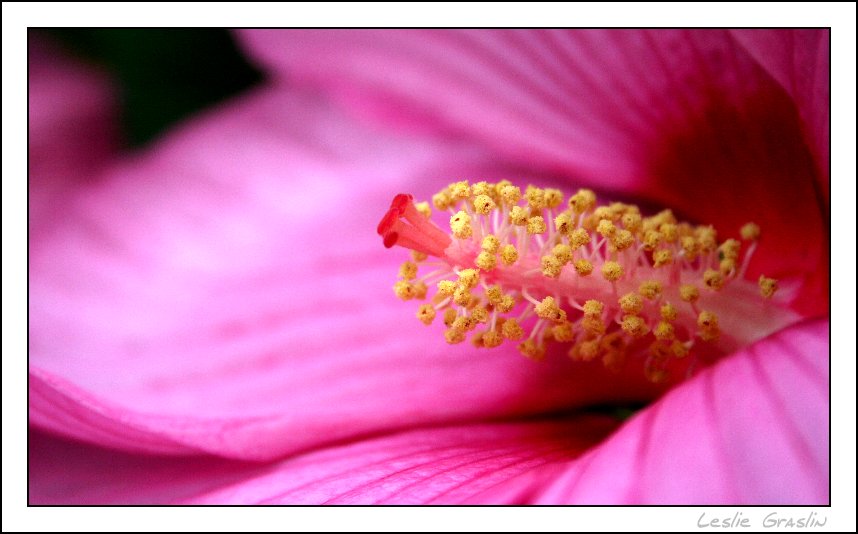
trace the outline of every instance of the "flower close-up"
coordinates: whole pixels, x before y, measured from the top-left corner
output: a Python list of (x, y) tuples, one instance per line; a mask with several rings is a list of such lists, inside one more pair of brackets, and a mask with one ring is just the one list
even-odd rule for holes
[(115, 80), (36, 33), (29, 41), (29, 504), (628, 504), (829, 505), (829, 30), (243, 30), (232, 34), (243, 55), (264, 74), (263, 82), (183, 119), (140, 149), (122, 148)]

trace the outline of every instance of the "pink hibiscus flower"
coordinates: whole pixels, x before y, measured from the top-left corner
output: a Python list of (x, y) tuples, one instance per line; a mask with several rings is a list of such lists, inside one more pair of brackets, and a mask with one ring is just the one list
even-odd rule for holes
[[(824, 504), (828, 502), (828, 34), (824, 31), (706, 31), (250, 31), (239, 36), (249, 53), (271, 72), (271, 83), (183, 125), (140, 154), (110, 157), (108, 95), (103, 80), (31, 44), (29, 484), (31, 504), (126, 503), (630, 503)], [(461, 176), (492, 181), (511, 176), (543, 185), (588, 186), (614, 197), (665, 206), (730, 236), (751, 218), (765, 231), (749, 275), (768, 274), (793, 287), (789, 320), (769, 324), (771, 335), (741, 348), (683, 383), (652, 384), (634, 365), (616, 373), (557, 354), (535, 364), (510, 347), (488, 351), (445, 343), (437, 328), (424, 328), (390, 291), (401, 256), (383, 249), (374, 229), (394, 194), (405, 191), (424, 198)], [(625, 423), (589, 407), (648, 403)]]

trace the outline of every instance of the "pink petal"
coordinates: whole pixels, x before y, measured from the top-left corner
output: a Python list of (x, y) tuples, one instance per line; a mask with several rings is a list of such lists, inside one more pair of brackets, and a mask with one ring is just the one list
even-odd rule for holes
[[(533, 172), (557, 174), (626, 194), (640, 195), (669, 206), (700, 222), (714, 223), (722, 235), (734, 235), (750, 217), (765, 229), (765, 241), (750, 272), (779, 278), (801, 276), (802, 288), (795, 307), (807, 315), (822, 314), (827, 308), (827, 235), (822, 208), (827, 202), (818, 196), (815, 157), (823, 146), (806, 144), (794, 100), (726, 31), (715, 30), (437, 31), (396, 31), (266, 30), (241, 33), (249, 50), (276, 74), (295, 82), (328, 89), (360, 111), (380, 118), (401, 131), (410, 128), (479, 140), (503, 158)], [(828, 117), (822, 101), (815, 99), (814, 117)], [(823, 67), (801, 64), (816, 74)]]
[(780, 504), (825, 505), (829, 503), (829, 471), (828, 322), (823, 320), (800, 324), (751, 346), (676, 389), (629, 421), (617, 434), (562, 470), (552, 467), (525, 475), (473, 498), (478, 501), (506, 498), (514, 492), (527, 496), (531, 503), (619, 504)]
[(600, 440), (617, 425), (615, 420), (598, 415), (544, 422), (479, 424), (467, 426), (423, 429), (336, 446), (273, 464), (252, 464), (205, 457), (178, 458), (128, 454), (61, 440), (34, 433), (30, 440), (30, 504), (435, 504), (458, 503), (529, 471), (569, 461)]
[(113, 156), (118, 146), (118, 134), (116, 124), (117, 106), (113, 87), (105, 74), (92, 67), (71, 59), (64, 51), (37, 33), (28, 34), (28, 159), (29, 173), (28, 182), (29, 236), (34, 237), (46, 226), (60, 221), (65, 208), (64, 198), (71, 189), (93, 179), (98, 170)]
[(665, 388), (647, 384), (638, 368), (615, 377), (597, 365), (577, 365), (559, 355), (543, 366), (522, 358), (515, 349), (476, 352), (471, 346), (447, 347), (438, 328), (424, 328), (413, 316), (416, 306), (395, 300), (391, 288), (404, 255), (383, 249), (374, 228), (396, 191), (427, 195), (456, 169), (492, 178), (505, 170), (487, 166), (482, 152), (461, 143), (439, 143), (413, 137), (392, 137), (362, 126), (329, 108), (327, 101), (301, 92), (262, 91), (206, 117), (68, 198), (69, 213), (62, 226), (32, 243), (29, 293), (31, 397), (30, 422), (37, 427), (94, 443), (135, 451), (182, 453), (201, 451), (239, 459), (268, 459), (356, 436), (419, 425), (530, 414), (601, 402), (651, 399)]
[(830, 30), (817, 30), (799, 29), (782, 31), (736, 30), (731, 31), (737, 40), (787, 91), (796, 103), (804, 126), (804, 132), (813, 151), (818, 166), (817, 173), (821, 181), (820, 195), (826, 203), (830, 202), (829, 184), (830, 76)]

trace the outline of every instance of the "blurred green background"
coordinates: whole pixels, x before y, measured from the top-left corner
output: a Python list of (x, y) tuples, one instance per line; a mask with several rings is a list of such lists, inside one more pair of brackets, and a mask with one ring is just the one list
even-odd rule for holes
[(46, 34), (62, 44), (77, 56), (100, 65), (114, 76), (121, 89), (122, 107), (122, 125), (126, 140), (132, 147), (141, 146), (182, 118), (249, 88), (262, 80), (262, 74), (245, 60), (229, 32), (222, 29), (91, 29), (70, 28), (30, 30)]

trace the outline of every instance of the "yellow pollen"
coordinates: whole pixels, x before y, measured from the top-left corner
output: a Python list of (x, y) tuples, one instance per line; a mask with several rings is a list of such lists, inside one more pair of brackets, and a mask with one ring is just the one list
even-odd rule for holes
[(543, 275), (549, 278), (556, 278), (560, 276), (562, 270), (563, 264), (558, 258), (552, 255), (542, 256), (541, 261), (542, 271)]
[(501, 303), (504, 295), (503, 296), (502, 290), (499, 285), (494, 285), (489, 287), (485, 290), (485, 294), (490, 304), (496, 305)]
[(504, 338), (514, 341), (516, 341), (522, 338), (524, 334), (523, 329), (515, 318), (511, 318), (504, 322), (501, 328), (501, 332)]
[(659, 231), (663, 237), (664, 241), (668, 243), (672, 243), (676, 242), (679, 236), (678, 228), (676, 224), (670, 223), (665, 223), (660, 225)]
[(428, 289), (424, 281), (419, 281), (413, 284), (415, 294), (415, 298), (420, 300), (425, 299)]
[(659, 249), (653, 253), (654, 267), (659, 268), (673, 263), (673, 255), (671, 249)]
[(641, 337), (645, 335), (650, 331), (644, 320), (640, 317), (636, 315), (625, 315), (622, 320), (621, 325), (622, 330), (633, 337)]
[(750, 222), (741, 227), (740, 232), (742, 239), (747, 240), (755, 240), (759, 239), (760, 235), (760, 228), (756, 223)]
[(546, 206), (551, 209), (555, 208), (561, 205), (564, 199), (562, 191), (552, 188), (546, 188), (544, 191), (544, 198)]
[(767, 299), (771, 298), (778, 289), (778, 283), (776, 279), (766, 277), (761, 275), (759, 279), (758, 284), (760, 289), (760, 293), (763, 297)]
[(662, 292), (662, 283), (654, 280), (648, 280), (641, 283), (638, 290), (639, 294), (645, 298), (649, 300), (656, 300), (661, 296)]
[(426, 325), (430, 325), (433, 321), (436, 315), (436, 310), (432, 305), (428, 304), (423, 304), (419, 306), (416, 316), (420, 321)]
[(432, 202), (435, 207), (439, 210), (444, 211), (453, 206), (454, 202), (447, 191), (442, 191), (432, 196)]
[(662, 235), (658, 232), (654, 230), (647, 230), (644, 235), (643, 243), (644, 245), (644, 249), (648, 251), (652, 251), (660, 244), (662, 239)]
[(569, 235), (572, 230), (574, 226), (574, 221), (569, 213), (564, 212), (559, 215), (554, 219), (555, 227), (560, 235)]
[(683, 236), (680, 240), (680, 245), (683, 251), (684, 256), (690, 261), (695, 259), (698, 254), (698, 244), (697, 240), (693, 237), (689, 236)]
[(569, 202), (569, 206), (575, 213), (580, 215), (595, 206), (596, 200), (596, 196), (594, 192), (588, 189), (579, 189), (577, 193), (570, 198)]
[(452, 297), (457, 287), (457, 283), (449, 280), (440, 280), (437, 285), (438, 289), (438, 293), (446, 297)]
[(671, 303), (666, 303), (660, 307), (660, 314), (663, 320), (670, 322), (676, 320), (677, 316), (677, 310)]
[(618, 280), (623, 276), (624, 272), (623, 268), (619, 263), (612, 261), (608, 261), (603, 264), (601, 271), (605, 279), (609, 281), (614, 282)]
[(712, 269), (708, 269), (704, 272), (703, 279), (704, 283), (710, 290), (717, 291), (723, 287), (724, 283), (724, 278), (722, 274), (718, 271)]
[(455, 291), (453, 296), (453, 300), (457, 305), (466, 307), (470, 305), (472, 297), (473, 296), (469, 289), (458, 287)]
[(463, 200), (468, 199), (471, 195), (471, 191), (467, 181), (460, 181), (450, 185), (450, 196), (455, 200)]
[(615, 249), (621, 251), (626, 249), (630, 247), (634, 242), (634, 237), (631, 231), (624, 229), (616, 232), (611, 238), (611, 243)]
[(570, 246), (565, 244), (559, 244), (554, 246), (552, 250), (552, 254), (564, 265), (570, 262), (572, 258), (573, 252)]
[(451, 329), (455, 329), (463, 331), (469, 331), (474, 329), (476, 325), (476, 321), (473, 321), (471, 318), (463, 316), (458, 316), (453, 322)]
[(479, 271), (476, 269), (464, 269), (459, 272), (459, 279), (458, 283), (459, 287), (466, 289), (471, 289), (476, 287), (479, 282)]
[(416, 292), (414, 286), (410, 283), (406, 281), (399, 281), (394, 284), (393, 288), (395, 293), (397, 297), (404, 301), (410, 300), (416, 297)]
[(594, 336), (598, 336), (604, 334), (606, 330), (606, 326), (601, 317), (593, 315), (584, 315), (580, 321), (580, 324), (583, 330), (589, 334)]
[(581, 276), (587, 276), (591, 274), (593, 270), (593, 265), (589, 261), (584, 259), (580, 259), (575, 262), (574, 267), (577, 273)]
[(540, 210), (546, 207), (545, 191), (540, 188), (528, 185), (525, 192), (525, 198), (530, 208), (533, 209)]
[(514, 245), (505, 245), (501, 250), (501, 259), (505, 266), (510, 266), (514, 264), (518, 258), (518, 252)]
[(719, 271), (725, 276), (731, 275), (730, 273), (734, 272), (736, 268), (736, 264), (735, 260), (729, 258), (725, 258), (719, 262)]
[(452, 344), (457, 344), (462, 342), (465, 340), (466, 336), (465, 332), (455, 329), (447, 329), (444, 336), (447, 343)]
[(520, 201), (521, 197), (521, 191), (519, 187), (511, 185), (507, 185), (502, 187), (500, 191), (501, 198), (503, 199), (504, 203), (510, 206), (514, 206)]
[(477, 257), (475, 263), (481, 270), (485, 271), (489, 271), (493, 270), (496, 266), (497, 261), (494, 254), (486, 251), (481, 251)]
[(443, 321), (446, 327), (451, 327), (457, 316), (456, 310), (452, 308), (447, 308), (444, 313)]
[(471, 319), (479, 323), (487, 323), (489, 316), (489, 314), (486, 308), (482, 306), (475, 306), (471, 311)]
[(453, 233), (457, 238), (464, 239), (470, 238), (472, 236), (471, 217), (464, 211), (460, 210), (450, 218), (450, 226)]
[(562, 342), (571, 342), (574, 340), (575, 336), (572, 323), (568, 322), (563, 322), (552, 327), (551, 332), (555, 341)]
[(482, 333), (482, 344), (487, 348), (492, 348), (500, 346), (503, 342), (503, 338), (501, 334), (495, 330), (490, 330)]
[(722, 255), (724, 259), (738, 260), (741, 243), (737, 240), (733, 239), (729, 239), (720, 245), (719, 250)]
[(634, 234), (641, 228), (642, 220), (640, 213), (631, 212), (627, 212), (621, 217), (621, 221), (626, 230)]
[(428, 258), (428, 254), (414, 250), (413, 251), (412, 249), (411, 254), (412, 259), (416, 262), (421, 262), (427, 259)]
[(684, 301), (693, 303), (697, 301), (699, 297), (699, 291), (697, 287), (692, 285), (680, 285), (680, 298)]
[(484, 237), (482, 241), (481, 246), (482, 250), (490, 253), (495, 254), (499, 250), (500, 246), (500, 241), (495, 235), (489, 234)]
[(550, 320), (558, 323), (566, 320), (566, 312), (560, 308), (554, 298), (550, 296), (543, 298), (541, 303), (535, 306), (535, 311), (538, 317)]
[(432, 212), (428, 202), (421, 202), (419, 203), (415, 203), (415, 207), (417, 211), (427, 218), (427, 219), (431, 217)]
[(572, 359), (587, 362), (596, 359), (600, 353), (600, 348), (598, 340), (589, 340), (575, 345), (569, 354)]
[(600, 301), (591, 299), (586, 301), (583, 306), (583, 310), (585, 315), (590, 316), (594, 316), (599, 317), (602, 313), (604, 308), (604, 304)]
[(399, 276), (405, 280), (411, 280), (415, 278), (418, 271), (418, 267), (415, 263), (406, 261), (400, 267), (399, 272)]
[(604, 237), (608, 238), (614, 235), (617, 229), (613, 222), (607, 219), (603, 219), (598, 223), (597, 228), (597, 232)]
[(481, 181), (476, 183), (471, 186), (471, 191), (475, 198), (481, 195), (485, 195), (493, 199), (496, 194), (493, 184), (490, 184), (485, 181)]
[(714, 251), (717, 247), (717, 234), (714, 228), (710, 226), (706, 227), (697, 227), (697, 233), (698, 243), (702, 252), (709, 252)]
[(702, 311), (699, 315), (697, 321), (698, 326), (700, 329), (699, 336), (705, 341), (716, 341), (719, 337), (720, 334), (718, 318), (716, 314), (708, 311)]
[(510, 212), (510, 220), (514, 226), (526, 226), (528, 223), (528, 212), (523, 208), (519, 206), (514, 206)]
[(666, 341), (670, 341), (675, 337), (675, 333), (673, 325), (671, 323), (664, 321), (660, 321), (653, 331), (654, 336), (659, 340)]
[(547, 227), (544, 218), (541, 216), (535, 216), (528, 219), (527, 224), (527, 233), (532, 235), (535, 234), (542, 234), (547, 231)]
[(643, 300), (637, 293), (628, 293), (618, 300), (620, 307), (625, 314), (635, 315), (640, 313), (643, 307)]
[(675, 358), (679, 359), (683, 358), (687, 356), (689, 351), (688, 347), (685, 344), (678, 340), (674, 340), (671, 345), (670, 348)]
[(474, 208), (476, 212), (480, 214), (485, 215), (489, 214), (492, 210), (496, 208), (494, 201), (487, 195), (478, 195), (474, 200)]
[(495, 306), (500, 312), (505, 313), (509, 312), (514, 308), (517, 303), (516, 299), (510, 295), (506, 295), (500, 300), (502, 301)]
[(585, 228), (578, 228), (573, 231), (570, 235), (570, 245), (574, 251), (587, 244), (591, 241), (590, 235)]
[(538, 344), (529, 338), (517, 346), (518, 350), (525, 356), (536, 361), (540, 361), (544, 358), (546, 350), (544, 345)]

